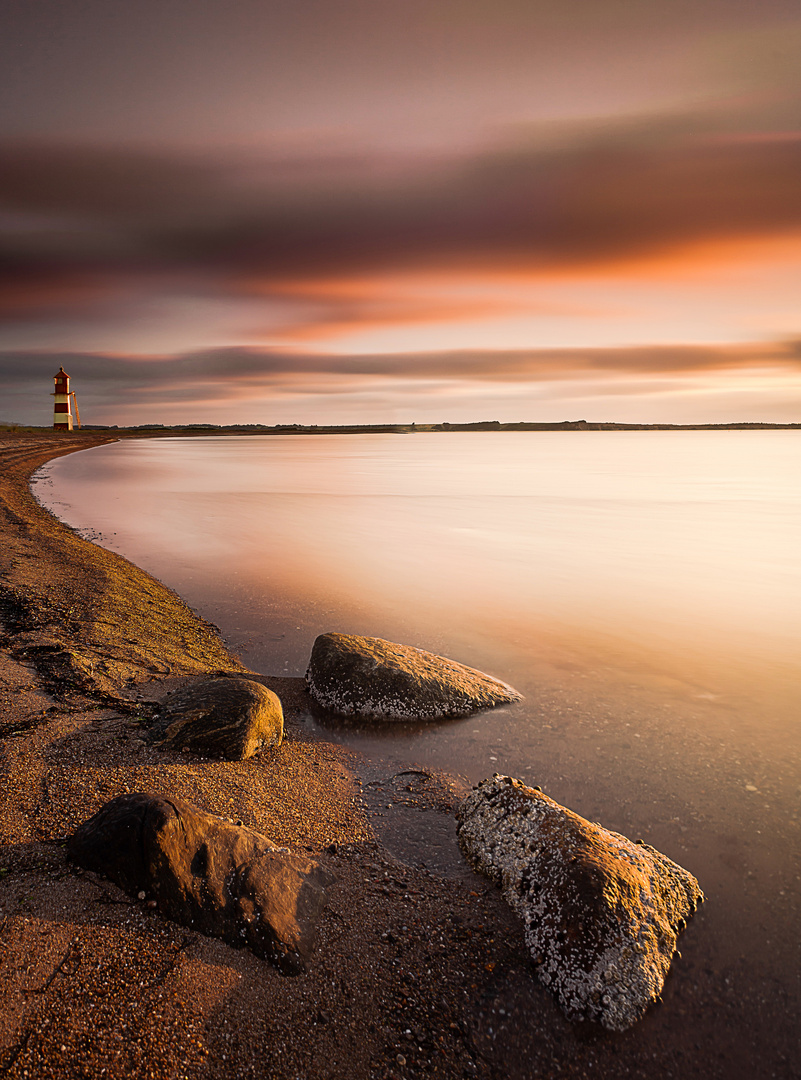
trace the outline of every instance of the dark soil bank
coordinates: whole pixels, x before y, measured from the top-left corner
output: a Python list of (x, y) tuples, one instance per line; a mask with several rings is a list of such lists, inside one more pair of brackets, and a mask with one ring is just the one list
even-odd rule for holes
[[(0, 1076), (140, 1078), (359, 1078), (797, 1077), (797, 1034), (783, 1019), (790, 1005), (756, 992), (734, 971), (702, 970), (697, 959), (705, 929), (702, 909), (680, 941), (684, 956), (667, 980), (663, 1004), (622, 1036), (589, 1023), (571, 1024), (537, 981), (524, 946), (522, 928), (491, 884), (468, 871), (456, 853), (454, 812), (465, 792), (460, 780), (411, 767), (401, 772), (311, 737), (301, 719), (309, 706), (302, 680), (257, 676), (281, 698), (285, 716), (285, 742), (244, 761), (217, 761), (154, 747), (142, 734), (156, 703), (190, 676), (243, 670), (212, 628), (189, 610), (175, 594), (122, 559), (84, 541), (38, 506), (27, 488), (31, 472), (50, 457), (109, 441), (105, 434), (43, 434), (0, 437), (0, 966)], [(162, 918), (149, 898), (139, 899), (67, 861), (65, 837), (115, 795), (138, 791), (187, 800), (207, 812), (239, 821), (322, 866), (334, 878), (307, 971), (288, 978), (259, 957)]]

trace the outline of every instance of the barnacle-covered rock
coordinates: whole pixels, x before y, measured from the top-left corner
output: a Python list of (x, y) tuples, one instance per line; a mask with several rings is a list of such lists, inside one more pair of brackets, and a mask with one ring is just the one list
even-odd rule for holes
[(679, 931), (704, 898), (695, 877), (652, 847), (632, 841), (583, 818), (519, 781), (497, 774), (478, 785), (459, 808), (458, 835), (461, 848), (469, 862), (500, 885), (509, 904), (524, 918), (526, 943), (536, 964), (539, 981), (549, 988), (571, 1019), (594, 1019), (610, 1030), (623, 1031), (639, 1019), (659, 996), (673, 956)]
[(432, 719), (463, 716), (475, 711), (521, 700), (521, 695), (511, 687), (481, 672), (435, 654), (383, 639), (328, 633), (318, 637), (314, 644), (306, 677), (309, 692), (319, 705), (340, 715), (396, 720)]

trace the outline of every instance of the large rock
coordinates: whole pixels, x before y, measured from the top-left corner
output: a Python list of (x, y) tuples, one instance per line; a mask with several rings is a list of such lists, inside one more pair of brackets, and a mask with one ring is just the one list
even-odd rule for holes
[(328, 633), (318, 637), (314, 644), (306, 677), (309, 692), (317, 703), (331, 712), (346, 716), (375, 717), (402, 721), (464, 716), (474, 711), (521, 700), (521, 696), (511, 687), (481, 672), (440, 656), (408, 646), (374, 638)]
[(150, 737), (159, 747), (191, 750), (205, 756), (229, 760), (241, 760), (249, 757), (264, 747), (280, 745), (283, 735), (283, 714), (280, 700), (274, 693), (255, 681), (237, 677), (195, 679), (177, 692), (163, 707), (161, 716), (151, 730)]
[(460, 807), (458, 817), (458, 837), (463, 852), (472, 865), (502, 886), (506, 900), (524, 918), (526, 939), (541, 982), (551, 990), (569, 1017), (576, 1019), (590, 1018), (617, 1032), (633, 1024), (659, 996), (676, 947), (677, 935), (704, 897), (694, 876), (648, 845), (633, 842), (584, 819), (515, 779), (497, 775), (480, 783)]
[(144, 891), (165, 916), (235, 947), (249, 946), (256, 954), (273, 962), (285, 975), (301, 972), (312, 948), (317, 917), (325, 902), (324, 886), (332, 880), (314, 861), (289, 854), (259, 833), (204, 812), (182, 800), (138, 793), (117, 796), (77, 829), (67, 844), (71, 857), (83, 867), (105, 875), (134, 896)]

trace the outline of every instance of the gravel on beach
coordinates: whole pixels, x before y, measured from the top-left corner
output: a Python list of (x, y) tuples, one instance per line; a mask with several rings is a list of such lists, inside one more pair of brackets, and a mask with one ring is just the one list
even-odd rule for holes
[[(459, 862), (454, 814), (467, 789), (460, 779), (413, 766), (401, 772), (312, 735), (304, 722), (308, 699), (302, 680), (257, 676), (282, 699), (285, 717), (285, 742), (243, 761), (217, 761), (154, 747), (143, 738), (144, 726), (167, 694), (192, 676), (245, 670), (210, 625), (187, 608), (176, 594), (121, 558), (83, 539), (40, 507), (27, 487), (33, 470), (52, 457), (112, 440), (102, 433), (0, 434), (0, 1076), (14, 1078), (288, 1078), (347, 1080), (422, 1078), (679, 1077), (695, 1075), (680, 1044), (655, 1012), (644, 1040), (639, 1029), (622, 1036), (567, 1021), (533, 974), (520, 926), (495, 887)], [(258, 957), (163, 919), (150, 897), (136, 898), (66, 860), (65, 837), (115, 795), (138, 791), (178, 797), (262, 832), (274, 842), (317, 859), (334, 878), (309, 970), (289, 979)], [(680, 1004), (690, 1014), (703, 1006), (690, 985)], [(434, 857), (429, 838), (440, 839), (447, 855)]]

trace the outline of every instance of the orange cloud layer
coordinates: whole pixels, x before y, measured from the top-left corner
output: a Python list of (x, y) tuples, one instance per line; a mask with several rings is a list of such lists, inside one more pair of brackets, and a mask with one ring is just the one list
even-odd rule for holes
[(711, 250), (714, 245), (799, 234), (801, 227), (801, 137), (789, 131), (756, 139), (726, 139), (677, 120), (587, 129), (558, 145), (526, 143), (445, 161), (418, 160), (377, 170), (375, 160), (263, 162), (260, 181), (243, 185), (236, 160), (196, 159), (77, 148), (8, 144), (0, 149), (0, 205), (6, 224), (4, 274), (6, 281), (68, 280), (88, 272), (126, 276), (139, 285), (154, 273), (184, 275), (188, 286), (231, 294), (253, 279), (281, 290), (288, 281), (442, 269), (459, 272), (560, 272), (570, 268), (606, 267)]
[(402, 379), (429, 382), (523, 383), (607, 376), (650, 378), (656, 376), (689, 376), (766, 371), (801, 375), (801, 340), (732, 346), (700, 346), (452, 352), (361, 356), (346, 356), (249, 348), (223, 348), (156, 358), (114, 354), (95, 355), (54, 352), (0, 353), (0, 377), (7, 388), (42, 384), (61, 363), (74, 378), (86, 381), (88, 392), (104, 388), (129, 394), (175, 394), (188, 399), (206, 396), (214, 386), (216, 393), (238, 397), (243, 387), (266, 391), (276, 382), (312, 383), (329, 376), (344, 383), (353, 378), (373, 380)]

